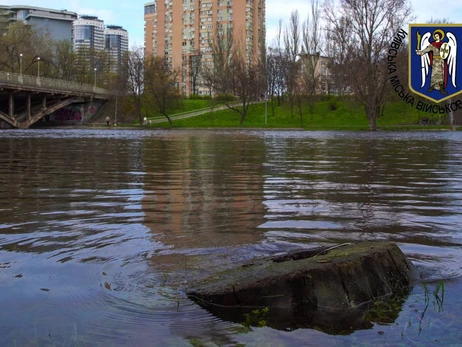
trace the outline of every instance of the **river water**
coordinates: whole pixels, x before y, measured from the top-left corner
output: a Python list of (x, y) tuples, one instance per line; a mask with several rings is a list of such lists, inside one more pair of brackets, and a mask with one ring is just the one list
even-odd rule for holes
[[(176, 131), (110, 129), (3, 130), (0, 137), (0, 346), (245, 346), (280, 346), (459, 345), (462, 340), (462, 280), (462, 132), (388, 133), (276, 131)], [(424, 283), (417, 283), (392, 320), (373, 320), (368, 328), (345, 332), (308, 327), (280, 330), (269, 327), (251, 327), (218, 318), (187, 299), (184, 289), (193, 281), (256, 258), (297, 249), (366, 240), (387, 240), (395, 242), (418, 268)]]

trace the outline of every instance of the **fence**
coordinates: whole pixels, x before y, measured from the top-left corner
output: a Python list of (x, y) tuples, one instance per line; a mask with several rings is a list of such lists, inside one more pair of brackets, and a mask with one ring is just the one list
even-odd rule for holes
[(60, 92), (64, 92), (84, 94), (96, 94), (109, 96), (110, 92), (105, 89), (97, 87), (95, 85), (49, 78), (45, 78), (36, 76), (5, 72), (0, 72), (0, 83), (15, 86), (31, 87), (39, 89), (56, 90)]

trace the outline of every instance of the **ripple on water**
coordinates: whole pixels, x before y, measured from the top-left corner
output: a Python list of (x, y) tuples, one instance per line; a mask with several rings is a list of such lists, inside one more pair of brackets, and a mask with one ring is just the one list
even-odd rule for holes
[[(457, 133), (380, 133), (209, 131), (159, 131), (54, 129), (4, 132), (0, 138), (0, 175), (6, 184), (0, 185), (0, 272), (2, 301), (0, 305), (0, 336), (28, 336), (26, 343), (35, 340), (33, 327), (37, 327), (38, 344), (46, 344), (50, 338), (72, 345), (69, 337), (78, 337), (81, 345), (95, 345), (116, 342), (121, 345), (152, 345), (153, 340), (161, 345), (189, 343), (196, 335), (207, 342), (220, 341), (219, 345), (236, 345), (236, 333), (230, 332), (230, 324), (217, 319), (184, 298), (183, 288), (192, 281), (260, 257), (304, 247), (369, 240), (394, 240), (421, 270), (426, 279), (452, 278), (460, 275), (462, 237), (460, 232), (462, 177), (460, 148), (462, 137)], [(295, 336), (266, 329), (255, 332), (285, 344)], [(308, 341), (309, 332), (302, 328), (299, 341)], [(345, 341), (328, 339), (325, 333), (320, 341), (341, 344)], [(367, 332), (355, 332), (354, 337), (362, 336)], [(403, 306), (404, 315), (410, 310)]]

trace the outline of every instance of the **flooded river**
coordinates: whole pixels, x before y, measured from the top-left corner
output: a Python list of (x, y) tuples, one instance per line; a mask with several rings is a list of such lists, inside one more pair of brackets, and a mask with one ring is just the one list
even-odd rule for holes
[[(0, 346), (341, 346), (400, 345), (413, 346), (456, 345), (462, 341), (462, 158), (462, 132), (383, 133), (268, 131), (175, 131), (111, 129), (1, 130), (0, 136)], [(256, 258), (298, 249), (365, 240), (387, 240), (395, 242), (418, 268), (424, 284), (418, 283), (404, 302), (399, 305), (392, 320), (373, 319), (369, 328), (346, 332), (332, 327), (331, 331), (308, 327), (279, 330), (268, 327), (254, 327), (218, 318), (188, 299), (184, 292), (190, 282)]]

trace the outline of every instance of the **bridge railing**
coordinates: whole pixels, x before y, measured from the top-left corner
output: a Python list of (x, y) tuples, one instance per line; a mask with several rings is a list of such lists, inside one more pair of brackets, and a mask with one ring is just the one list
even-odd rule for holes
[(95, 86), (91, 84), (87, 84), (76, 82), (41, 77), (0, 71), (0, 83), (4, 83), (19, 86), (25, 86), (39, 89), (41, 88), (45, 89), (58, 90), (61, 92), (66, 92), (90, 94), (98, 94), (109, 95), (110, 91)]

